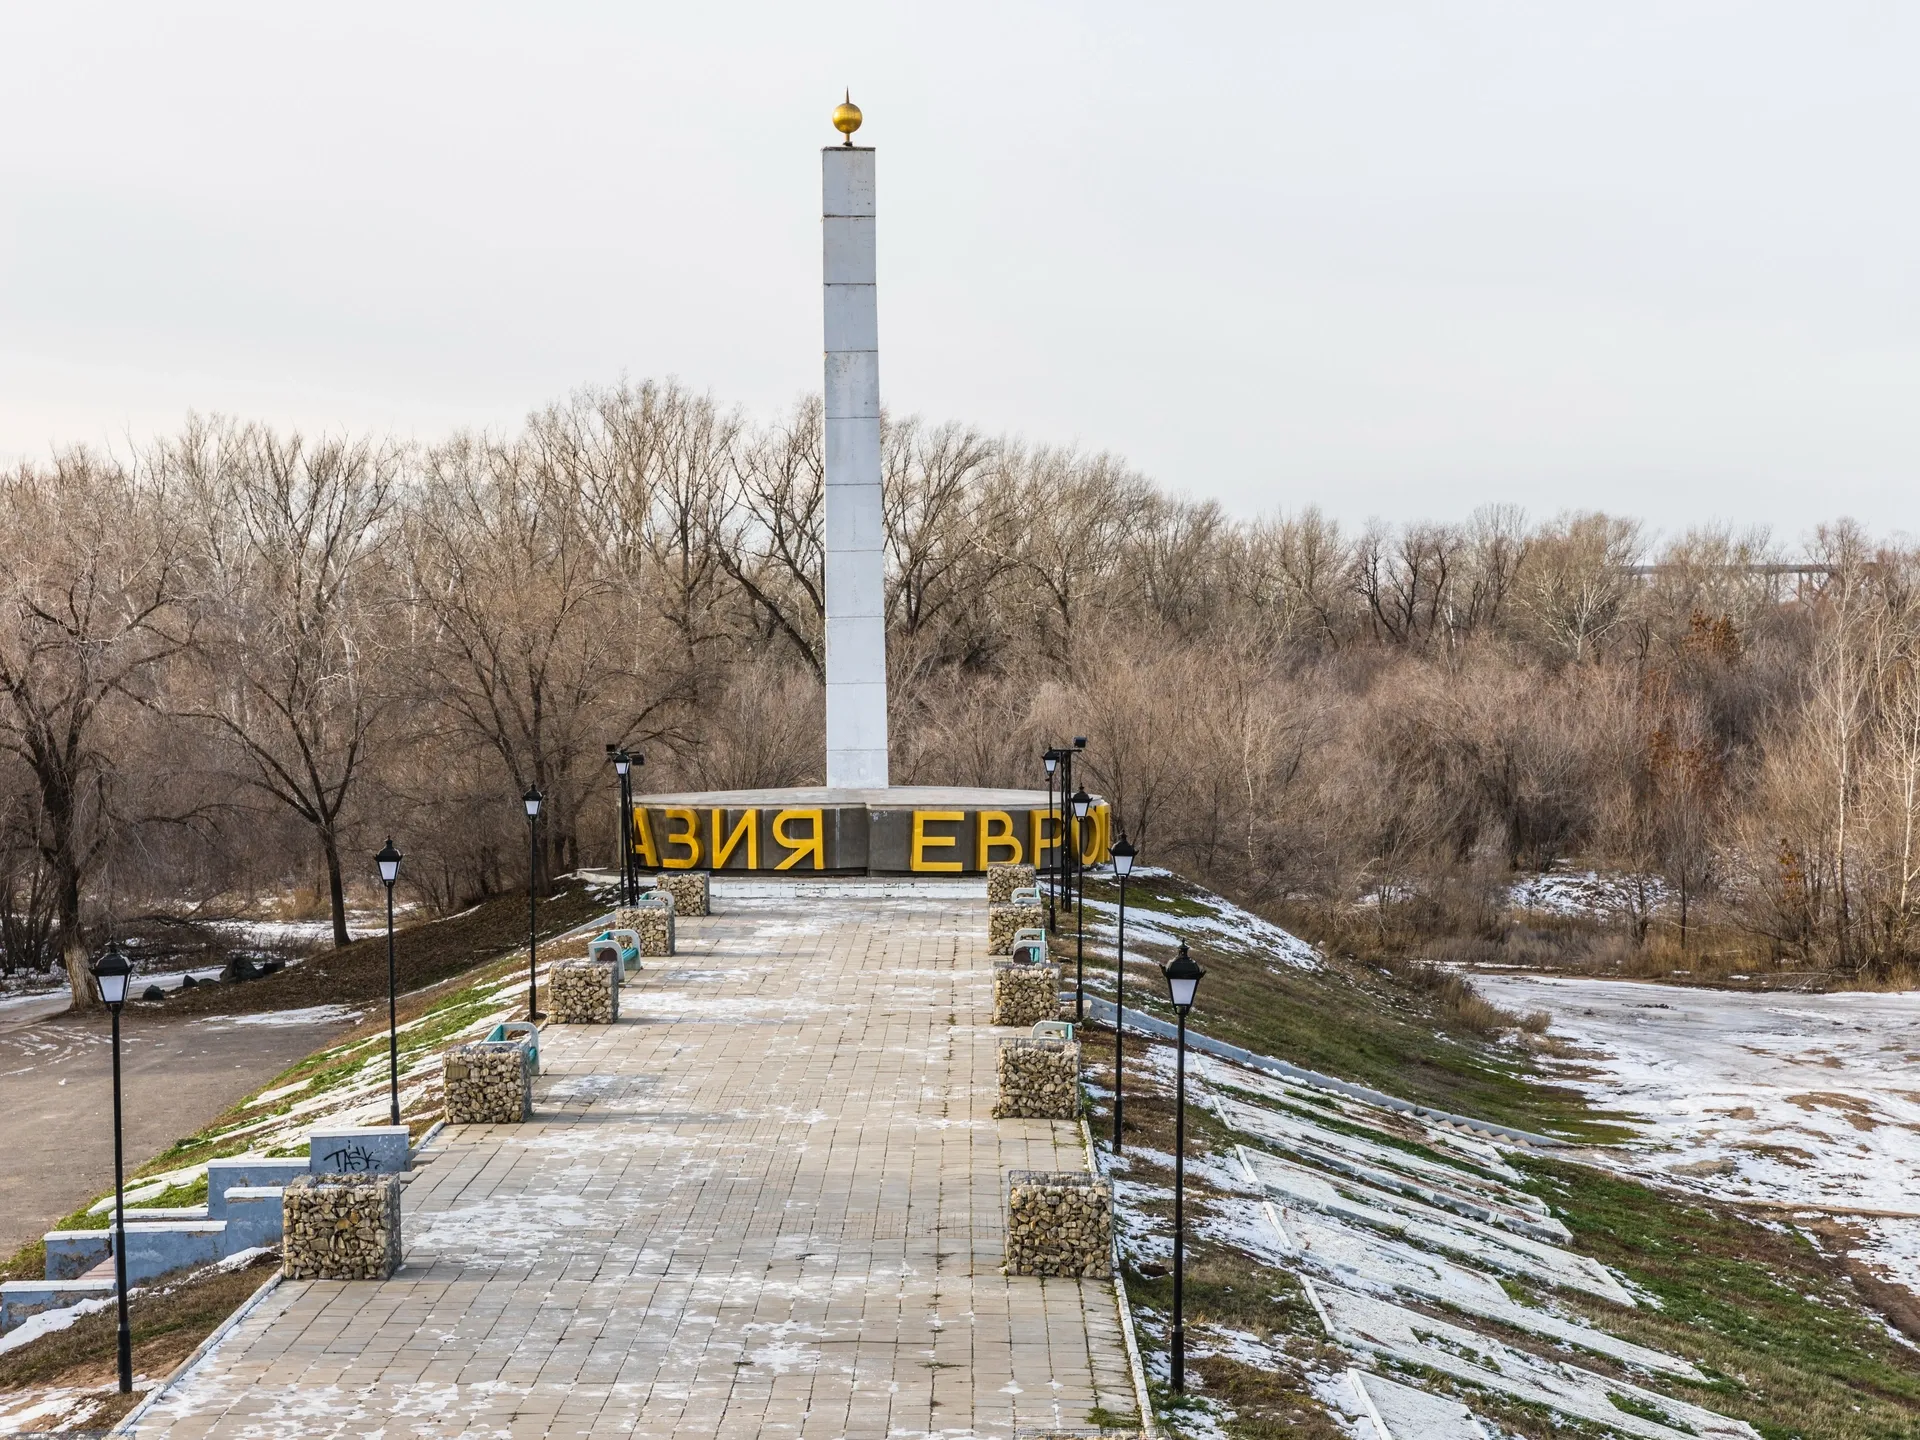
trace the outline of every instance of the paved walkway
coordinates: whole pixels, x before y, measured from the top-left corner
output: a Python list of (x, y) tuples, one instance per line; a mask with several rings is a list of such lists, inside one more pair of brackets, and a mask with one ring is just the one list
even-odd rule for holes
[(982, 886), (955, 884), (846, 888), (747, 886), (717, 894), (723, 915), (681, 923), (681, 951), (624, 993), (619, 1026), (548, 1028), (532, 1125), (447, 1129), (405, 1193), (406, 1265), (389, 1283), (284, 1282), (140, 1423), (140, 1436), (200, 1436), (1008, 1436), (1018, 1427), (1085, 1426), (1090, 1408), (1137, 1409), (1111, 1284), (1003, 1276), (1002, 1178), (1009, 1169), (1083, 1168), (1078, 1128), (1063, 1122), (991, 1120), (994, 1045)]

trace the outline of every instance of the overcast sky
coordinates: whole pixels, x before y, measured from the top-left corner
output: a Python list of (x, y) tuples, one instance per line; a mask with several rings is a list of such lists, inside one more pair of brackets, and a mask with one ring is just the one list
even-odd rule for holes
[(1667, 530), (1715, 519), (1771, 525), (1783, 542), (1842, 512), (1878, 530), (1920, 530), (1920, 186), (1920, 6), (1889, 4), (1654, 3), (860, 4), (83, 4), (3, 0), (0, 25), (0, 459), (146, 438), (198, 408), (315, 429), (381, 427), (428, 439), (465, 424), (505, 428), (580, 384), (665, 375), (762, 412), (820, 385), (819, 158), (832, 106), (850, 85), (879, 154), (882, 389), (890, 409), (1122, 453), (1168, 486), (1248, 513), (1317, 504), (1345, 519), (1459, 517), (1486, 502), (1632, 512)]

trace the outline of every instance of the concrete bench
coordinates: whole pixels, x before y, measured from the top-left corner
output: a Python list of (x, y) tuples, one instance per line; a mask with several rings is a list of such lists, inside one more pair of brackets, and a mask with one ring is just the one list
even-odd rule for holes
[(523, 1043), (528, 1050), (531, 1075), (537, 1076), (541, 1073), (538, 1041), (539, 1035), (538, 1027), (530, 1022), (505, 1022), (494, 1027), (486, 1038), (486, 1043)]
[(601, 933), (588, 942), (588, 959), (617, 966), (617, 979), (622, 980), (643, 968), (640, 938), (634, 931), (627, 929), (612, 929)]

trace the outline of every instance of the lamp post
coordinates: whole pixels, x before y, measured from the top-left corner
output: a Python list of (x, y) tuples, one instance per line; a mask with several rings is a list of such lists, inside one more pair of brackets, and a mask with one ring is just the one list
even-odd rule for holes
[[(1069, 794), (1074, 788), (1073, 767), (1076, 756), (1085, 749), (1088, 740), (1083, 736), (1075, 736), (1071, 747), (1062, 750), (1061, 755), (1064, 767), (1060, 791), (1063, 829), (1068, 828), (1064, 824)], [(1077, 907), (1081, 897), (1077, 883), (1079, 876), (1079, 860), (1076, 843), (1071, 856), (1063, 856), (1063, 861), (1072, 867), (1065, 876), (1068, 887), (1070, 902)]]
[[(1056, 837), (1060, 828), (1054, 805), (1054, 778), (1063, 752), (1050, 746), (1042, 755), (1048, 786), (1048, 799), (1047, 814), (1049, 822), (1055, 826), (1056, 842), (1054, 849), (1054, 858), (1057, 865), (1060, 853)], [(1056, 879), (1050, 867), (1042, 867), (1047, 876), (1048, 926), (1049, 933), (1057, 933), (1057, 920), (1055, 904), (1056, 888)], [(1038, 867), (1039, 857), (1037, 850), (1034, 858)]]
[(1117, 1156), (1123, 1150), (1123, 1050), (1126, 887), (1136, 853), (1123, 830), (1119, 840), (1112, 846), (1111, 857), (1119, 888), (1119, 901), (1116, 956), (1114, 1089), (1112, 1149)]
[(397, 984), (394, 939), (394, 888), (402, 855), (398, 852), (389, 835), (383, 848), (375, 857), (386, 894), (388, 966), (389, 972), (390, 1125), (401, 1125), (398, 1093), (397, 1044)]
[(529, 997), (528, 1012), (530, 1022), (544, 1018), (537, 1008), (536, 971), (537, 961), (537, 924), (538, 818), (544, 797), (536, 785), (529, 788), (522, 797), (529, 824), (530, 847), (529, 892)]
[(1089, 814), (1092, 799), (1082, 787), (1070, 797), (1075, 823), (1071, 830), (1073, 860), (1078, 884), (1075, 907), (1076, 921), (1076, 1024), (1084, 1020), (1084, 874), (1081, 839), (1082, 828)]
[(644, 758), (632, 755), (623, 748), (610, 743), (607, 747), (608, 756), (616, 771), (620, 798), (621, 895), (622, 905), (633, 905), (637, 899), (636, 879), (632, 864), (631, 823), (631, 790), (630, 777), (631, 767), (635, 762), (644, 763)]
[(120, 1048), (120, 1016), (128, 994), (133, 967), (115, 944), (111, 942), (92, 970), (102, 998), (111, 1014), (115, 1180), (115, 1226), (114, 1249), (118, 1316), (117, 1347), (119, 1392), (131, 1394), (133, 1381), (127, 1289), (126, 1238), (124, 1210), (122, 1103)]
[(1183, 1264), (1184, 1256), (1183, 1207), (1184, 1173), (1184, 1068), (1186, 1020), (1204, 971), (1191, 957), (1183, 940), (1174, 959), (1165, 966), (1163, 971), (1178, 1018), (1176, 1062), (1176, 1128), (1173, 1263), (1173, 1291), (1170, 1368), (1171, 1387), (1177, 1393), (1184, 1391)]

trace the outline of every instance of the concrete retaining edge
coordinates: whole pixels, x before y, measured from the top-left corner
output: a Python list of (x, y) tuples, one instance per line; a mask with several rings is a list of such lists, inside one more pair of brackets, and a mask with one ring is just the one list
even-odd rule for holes
[[(1113, 1231), (1112, 1273), (1117, 1312), (1121, 1327), (1134, 1386), (1142, 1440), (1160, 1440), (1131, 1309), (1125, 1286), (1116, 1198)], [(1088, 1122), (1083, 1115), (1078, 1122), (1089, 1172), (1096, 1176), (1101, 1175)]]
[(257, 1290), (198, 1346), (193, 1353), (177, 1366), (160, 1385), (151, 1390), (107, 1433), (108, 1437), (137, 1436), (139, 1423), (146, 1411), (196, 1366), (262, 1301), (279, 1285), (283, 1277), (277, 1265), (274, 1272)]
[[(1509, 1140), (1528, 1147), (1554, 1149), (1571, 1147), (1573, 1142), (1435, 1109), (1263, 1055), (1196, 1032), (1189, 1026), (1186, 1041), (1191, 1048), (1379, 1107), (1486, 1136)], [(1175, 1040), (1178, 1029), (1173, 1023), (1133, 1010), (1125, 1011), (1125, 1026), (1160, 1039)], [(1114, 1003), (1088, 994), (1085, 1001), (1088, 1018), (1112, 1024), (1115, 1008)]]

